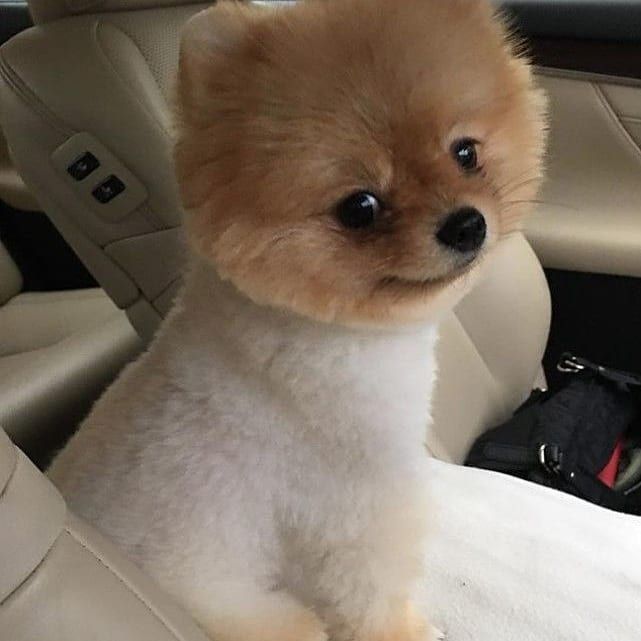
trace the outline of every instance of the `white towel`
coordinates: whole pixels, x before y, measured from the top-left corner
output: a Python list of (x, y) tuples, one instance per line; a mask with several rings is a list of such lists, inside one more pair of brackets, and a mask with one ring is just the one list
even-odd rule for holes
[(560, 492), (499, 474), (432, 461), (432, 487), (438, 512), (436, 530), (432, 537), (428, 554), (430, 578), (425, 590), (426, 606), (435, 624), (446, 632), (448, 641), (641, 641), (641, 518), (612, 512)]

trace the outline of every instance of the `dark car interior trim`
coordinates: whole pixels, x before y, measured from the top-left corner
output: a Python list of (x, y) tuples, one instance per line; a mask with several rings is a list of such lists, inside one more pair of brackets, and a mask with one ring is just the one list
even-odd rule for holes
[(529, 49), (534, 62), (538, 66), (543, 67), (607, 75), (617, 77), (636, 79), (641, 79), (641, 43), (570, 39), (534, 38), (529, 41)]
[(29, 28), (33, 24), (28, 10), (27, 3), (22, 0), (0, 0), (0, 43), (2, 43), (23, 30)]
[(546, 275), (553, 302), (553, 310), (550, 337), (544, 359), (544, 367), (550, 389), (557, 389), (565, 381), (566, 376), (558, 372), (556, 366), (562, 353), (567, 351), (579, 355), (587, 355), (597, 363), (639, 373), (641, 360), (641, 342), (637, 339), (636, 330), (641, 324), (641, 279), (611, 275), (584, 273), (547, 269)]
[(499, 3), (514, 19), (523, 33), (532, 38), (542, 37), (547, 38), (627, 41), (639, 41), (641, 37), (641, 2), (636, 0), (568, 0), (508, 0)]

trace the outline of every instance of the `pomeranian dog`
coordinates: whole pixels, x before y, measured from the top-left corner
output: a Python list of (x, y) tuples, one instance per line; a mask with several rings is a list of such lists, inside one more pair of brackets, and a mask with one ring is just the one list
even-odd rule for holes
[(437, 319), (467, 292), (491, 248), (518, 225), (536, 191), (541, 171), (544, 99), (534, 85), (529, 65), (517, 55), (505, 26), (485, 0), (312, 0), (273, 8), (223, 0), (190, 20), (184, 29), (180, 58), (175, 159), (192, 259), (180, 299), (148, 351), (109, 389), (49, 472), (75, 511), (96, 525), (183, 603), (215, 641), (429, 641), (438, 635), (412, 604), (415, 587), (424, 578), (423, 552), (430, 519), (425, 442), (435, 370)]

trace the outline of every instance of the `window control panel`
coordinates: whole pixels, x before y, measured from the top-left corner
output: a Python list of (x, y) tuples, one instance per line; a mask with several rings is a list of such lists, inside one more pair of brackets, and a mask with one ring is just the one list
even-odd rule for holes
[(69, 190), (76, 196), (78, 202), (85, 210), (85, 217), (93, 216), (100, 222), (115, 223), (122, 221), (135, 212), (148, 199), (148, 193), (141, 181), (115, 154), (90, 133), (80, 132), (73, 135), (60, 145), (51, 155), (52, 162), (59, 172)]
[(86, 151), (81, 156), (76, 159), (67, 167), (67, 171), (75, 180), (80, 181), (84, 179), (93, 172), (100, 166), (100, 163), (96, 157), (90, 152)]
[(116, 175), (111, 175), (92, 190), (92, 195), (97, 201), (103, 204), (108, 203), (125, 190), (125, 185)]

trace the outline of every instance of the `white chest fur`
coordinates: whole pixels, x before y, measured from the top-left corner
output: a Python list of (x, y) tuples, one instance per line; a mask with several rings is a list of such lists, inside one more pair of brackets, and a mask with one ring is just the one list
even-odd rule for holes
[[(138, 562), (199, 613), (208, 606), (198, 600), (204, 587), (224, 578), (253, 575), (252, 581), (284, 585), (300, 594), (306, 591), (305, 579), (328, 549), (369, 535), (372, 549), (383, 540), (395, 540), (394, 548), (405, 549), (407, 532), (419, 539), (423, 530), (426, 455), (424, 445), (435, 368), (434, 353), (436, 330), (434, 326), (365, 331), (322, 324), (254, 304), (202, 264), (191, 271), (183, 297), (146, 355), (127, 369), (97, 405), (79, 433), (52, 466), (51, 475), (74, 509), (112, 537)], [(404, 580), (418, 571), (413, 553), (404, 567), (397, 550), (391, 553), (384, 580), (392, 581), (391, 567), (398, 569)]]
[(352, 329), (315, 322), (254, 304), (236, 291), (234, 287), (215, 278), (207, 268), (201, 266), (192, 273), (181, 307), (174, 315), (159, 342), (159, 351), (165, 353), (166, 375), (192, 395), (208, 400), (205, 404), (218, 420), (208, 425), (213, 431), (228, 432), (230, 419), (235, 423), (235, 430), (261, 442), (270, 450), (289, 440), (299, 446), (312, 445), (316, 454), (329, 450), (336, 465), (342, 461), (355, 466), (360, 459), (369, 466), (392, 463), (388, 458), (398, 454), (405, 459), (413, 453), (422, 457), (435, 367), (436, 329), (434, 325), (387, 330)]

